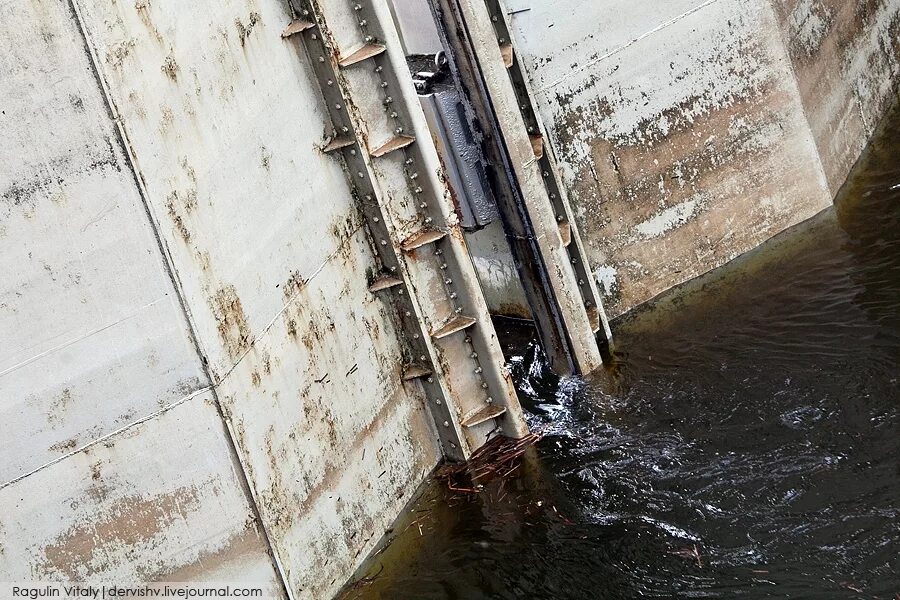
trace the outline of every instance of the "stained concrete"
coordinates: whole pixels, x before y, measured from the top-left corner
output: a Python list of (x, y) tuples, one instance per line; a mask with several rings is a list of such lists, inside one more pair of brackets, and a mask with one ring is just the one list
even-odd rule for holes
[[(0, 151), (0, 334), (5, 343), (0, 360), (0, 430), (8, 450), (0, 479), (0, 578), (219, 580), (224, 577), (289, 589), (296, 598), (326, 598), (343, 583), (440, 456), (420, 388), (399, 382), (402, 353), (390, 311), (365, 289), (376, 262), (340, 166), (320, 153), (326, 118), (305, 55), (279, 37), (290, 16), (285, 4), (271, 0), (183, 3), (134, 1), (63, 4), (46, 0), (14, 0), (0, 6), (1, 73), (0, 101), (6, 143)], [(618, 313), (689, 276), (708, 269), (826, 206), (896, 81), (896, 2), (866, 3), (852, 15), (837, 5), (716, 2), (674, 2), (652, 11), (635, 2), (537, 7), (514, 18), (523, 55), (591, 250), (594, 269)], [(816, 113), (817, 59), (837, 65), (832, 99)], [(604, 19), (584, 18), (602, 9)]]
[(557, 3), (511, 0), (507, 2), (518, 58), (525, 66), (588, 246), (591, 263), (611, 317), (619, 315), (662, 291), (720, 265), (828, 206), (897, 88), (897, 22), (900, 6), (897, 0), (840, 3), (719, 0), (680, 0), (668, 3), (579, 0)]
[(0, 429), (10, 451), (0, 478), (0, 580), (227, 579), (289, 588), (294, 598), (326, 598), (342, 585), (441, 456), (420, 385), (401, 382), (402, 351), (391, 307), (367, 291), (377, 264), (340, 163), (320, 152), (327, 118), (307, 56), (280, 36), (292, 17), (286, 3), (270, 0), (215, 2), (76, 2), (74, 6), (48, 0), (16, 0), (1, 7), (2, 81), (3, 130), (8, 133), (0, 164), (0, 254), (4, 276), (0, 299), (0, 332), (5, 343), (0, 371)]

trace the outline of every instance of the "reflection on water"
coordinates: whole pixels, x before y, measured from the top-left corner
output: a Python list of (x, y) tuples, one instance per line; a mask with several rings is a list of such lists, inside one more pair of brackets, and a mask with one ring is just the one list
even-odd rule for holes
[(451, 492), (433, 483), (398, 524), (394, 543), (369, 561), (360, 576), (369, 575), (346, 595), (361, 598), (725, 598), (900, 598), (900, 136), (900, 118), (893, 119), (833, 208), (732, 265), (659, 300), (617, 326), (619, 353), (607, 370), (588, 381), (556, 379), (545, 370), (532, 344), (515, 363), (516, 378), (533, 427), (545, 429), (546, 436), (513, 477), (485, 484), (479, 494)]

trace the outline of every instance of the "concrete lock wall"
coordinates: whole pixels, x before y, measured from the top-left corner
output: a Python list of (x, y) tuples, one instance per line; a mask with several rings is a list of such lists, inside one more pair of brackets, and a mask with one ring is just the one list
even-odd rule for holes
[(267, 585), (279, 597), (286, 583), (295, 598), (321, 598), (333, 595), (379, 538), (441, 455), (419, 386), (401, 382), (401, 348), (387, 307), (366, 290), (375, 259), (340, 164), (319, 151), (326, 130), (321, 93), (301, 50), (279, 36), (292, 17), (285, 1), (227, 0), (223, 2), (14, 0), (0, 5), (0, 128), (5, 136), (0, 152), (0, 429), (4, 459), (0, 468), (0, 581), (54, 579), (84, 581), (240, 581)]
[[(376, 260), (340, 164), (320, 152), (327, 120), (317, 82), (301, 49), (279, 37), (292, 15), (281, 0), (227, 0), (218, 2), (14, 0), (0, 4), (0, 318), (0, 440), (0, 581), (43, 579), (90, 581), (244, 581), (302, 598), (327, 598), (345, 581), (441, 455), (419, 386), (402, 383), (400, 337), (387, 307), (366, 290)], [(722, 262), (825, 207), (886, 106), (897, 79), (898, 0), (846, 6), (811, 2), (682, 1), (649, 10), (643, 3), (570, 1), (568, 7), (516, 0), (508, 5), (522, 55), (591, 248), (593, 265), (615, 314)], [(498, 246), (485, 237), (483, 256), (498, 279), (509, 272)]]
[(567, 0), (563, 2), (505, 0), (517, 54), (530, 77), (532, 90), (564, 176), (610, 317), (619, 315), (669, 288), (720, 265), (829, 205), (896, 92), (900, 75), (900, 0), (679, 0), (662, 3), (651, 0)]

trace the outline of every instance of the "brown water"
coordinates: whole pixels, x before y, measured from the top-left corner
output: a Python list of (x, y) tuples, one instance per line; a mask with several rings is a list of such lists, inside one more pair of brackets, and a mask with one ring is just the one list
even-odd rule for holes
[(508, 598), (875, 598), (900, 600), (900, 135), (900, 114), (896, 112), (883, 134), (872, 146), (833, 208), (729, 266), (659, 300), (616, 326), (619, 354), (607, 370), (588, 381), (555, 378), (547, 371), (527, 333), (511, 332), (516, 380), (533, 428), (545, 428), (546, 436), (514, 475), (503, 481), (491, 481), (477, 494), (448, 491), (437, 482), (427, 486), (416, 506), (397, 523), (394, 542), (368, 562), (348, 597), (453, 599)]

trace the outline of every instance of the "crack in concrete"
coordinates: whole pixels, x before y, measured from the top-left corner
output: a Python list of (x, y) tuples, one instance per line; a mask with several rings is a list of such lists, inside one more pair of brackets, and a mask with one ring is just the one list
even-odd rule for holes
[(719, 0), (707, 0), (701, 4), (664, 22), (650, 30), (634, 38), (612, 50), (585, 63), (579, 67), (570, 71), (564, 76), (537, 90), (536, 93), (543, 93), (559, 85), (571, 77), (586, 70), (590, 67), (603, 61), (623, 51), (638, 42), (668, 27), (713, 3)]

